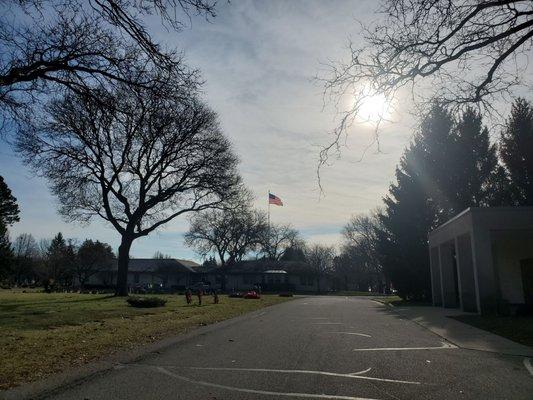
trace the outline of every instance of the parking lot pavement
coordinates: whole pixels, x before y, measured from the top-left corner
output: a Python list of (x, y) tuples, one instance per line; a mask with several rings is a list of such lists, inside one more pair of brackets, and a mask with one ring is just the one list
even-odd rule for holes
[(340, 399), (345, 400), (370, 399), (532, 399), (533, 377), (527, 369), (525, 358), (460, 348), (413, 322), (366, 298), (325, 296), (303, 298), (272, 307), (190, 338), (160, 352), (133, 363), (115, 365), (113, 369), (58, 391), (47, 398), (60, 399), (239, 399)]

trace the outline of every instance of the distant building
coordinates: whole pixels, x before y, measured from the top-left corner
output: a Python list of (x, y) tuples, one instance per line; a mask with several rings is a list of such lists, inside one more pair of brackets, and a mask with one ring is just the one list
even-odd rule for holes
[[(331, 276), (322, 273), (319, 278), (305, 262), (293, 261), (252, 260), (239, 262), (222, 270), (219, 266), (211, 265), (200, 265), (192, 261), (179, 259), (131, 259), (129, 263), (128, 276), (128, 285), (131, 290), (142, 289), (181, 290), (199, 283), (211, 288), (222, 289), (222, 281), (223, 277), (226, 283), (225, 287), (227, 291), (235, 290), (240, 291), (249, 290), (259, 285), (263, 291), (274, 291), (325, 292), (333, 289)], [(117, 273), (117, 264), (111, 269), (97, 273), (88, 280), (86, 287), (111, 287), (115, 285)]]
[(533, 207), (496, 207), (492, 208), (469, 208), (429, 233), (429, 243), (433, 304), (437, 306), (462, 308), (462, 310), (480, 313), (490, 313), (504, 309), (533, 308)]
[(202, 275), (202, 280), (208, 283), (213, 287), (218, 289), (222, 288), (222, 275), (226, 280), (226, 290), (230, 290), (234, 289), (239, 291), (251, 289), (255, 286), (261, 286), (262, 290), (271, 291), (281, 291), (285, 290), (290, 291), (309, 292), (328, 291), (332, 289), (332, 284), (330, 276), (326, 274), (322, 274), (319, 278), (317, 276), (307, 263), (299, 261), (279, 261), (262, 259), (260, 260), (250, 260), (242, 261), (226, 268), (223, 274), (219, 267), (201, 267), (195, 270)]
[[(129, 260), (128, 277), (128, 286), (132, 289), (136, 287), (148, 287), (157, 286), (168, 290), (175, 289), (182, 289), (196, 282), (195, 278), (200, 278), (196, 271), (200, 265), (190, 260), (174, 259), (146, 259), (137, 258)], [(89, 280), (86, 286), (99, 286), (108, 287), (115, 286), (118, 266), (115, 265), (112, 269), (100, 272), (92, 276)]]

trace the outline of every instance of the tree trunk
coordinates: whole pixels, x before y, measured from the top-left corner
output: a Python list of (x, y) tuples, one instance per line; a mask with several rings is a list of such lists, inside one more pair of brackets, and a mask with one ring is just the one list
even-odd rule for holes
[(118, 261), (118, 265), (117, 280), (115, 294), (117, 296), (128, 296), (128, 285), (127, 281), (129, 260), (129, 254), (133, 239), (130, 235), (123, 235), (119, 248)]

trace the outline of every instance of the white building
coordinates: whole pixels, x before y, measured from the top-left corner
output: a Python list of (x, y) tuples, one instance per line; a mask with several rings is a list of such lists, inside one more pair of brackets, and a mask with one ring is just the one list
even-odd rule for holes
[(462, 310), (481, 313), (492, 313), (503, 305), (508, 305), (512, 308), (526, 308), (533, 307), (533, 207), (496, 207), (492, 208), (469, 208), (429, 233), (429, 243), (433, 305), (447, 307), (460, 307)]

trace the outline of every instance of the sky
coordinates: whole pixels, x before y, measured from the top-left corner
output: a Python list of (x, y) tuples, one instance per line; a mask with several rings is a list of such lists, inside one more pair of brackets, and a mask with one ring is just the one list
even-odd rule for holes
[[(414, 131), (414, 122), (409, 116), (408, 109), (399, 101), (391, 118), (394, 122), (381, 128), (381, 152), (377, 152), (375, 146), (363, 151), (373, 139), (373, 127), (366, 123), (358, 123), (351, 127), (340, 159), (336, 159), (321, 172), (322, 194), (319, 189), (316, 173), (319, 150), (331, 140), (330, 133), (338, 121), (338, 110), (349, 105), (345, 99), (337, 106), (323, 97), (321, 85), (313, 77), (325, 75), (329, 60), (346, 60), (348, 39), (358, 43), (358, 21), (371, 22), (376, 5), (375, 1), (277, 1), (255, 1), (235, 0), (230, 3), (220, 2), (216, 19), (193, 18), (191, 26), (181, 32), (167, 31), (156, 21), (149, 21), (154, 37), (163, 44), (183, 51), (188, 64), (201, 70), (204, 80), (203, 97), (219, 115), (221, 125), (241, 160), (239, 168), (245, 183), (255, 194), (257, 207), (266, 211), (268, 190), (283, 199), (284, 207), (271, 207), (271, 220), (275, 223), (288, 223), (298, 229), (308, 242), (335, 245), (341, 241), (340, 230), (352, 215), (368, 212), (381, 205), (381, 201), (394, 177), (395, 168)], [(32, 173), (6, 144), (2, 142), (0, 152), (0, 171), (19, 203), (21, 210), (21, 221), (11, 228), (12, 239), (21, 233), (31, 233), (38, 239), (51, 237), (60, 231), (67, 237), (81, 241), (88, 238), (104, 241), (118, 249), (119, 236), (111, 227), (96, 219), (88, 225), (64, 222), (57, 212), (57, 203), (50, 193), (46, 182)], [(131, 253), (133, 257), (150, 257), (157, 251), (179, 258), (201, 260), (194, 251), (184, 246), (182, 236), (188, 227), (187, 217), (180, 217), (148, 237), (139, 239), (134, 243)]]

